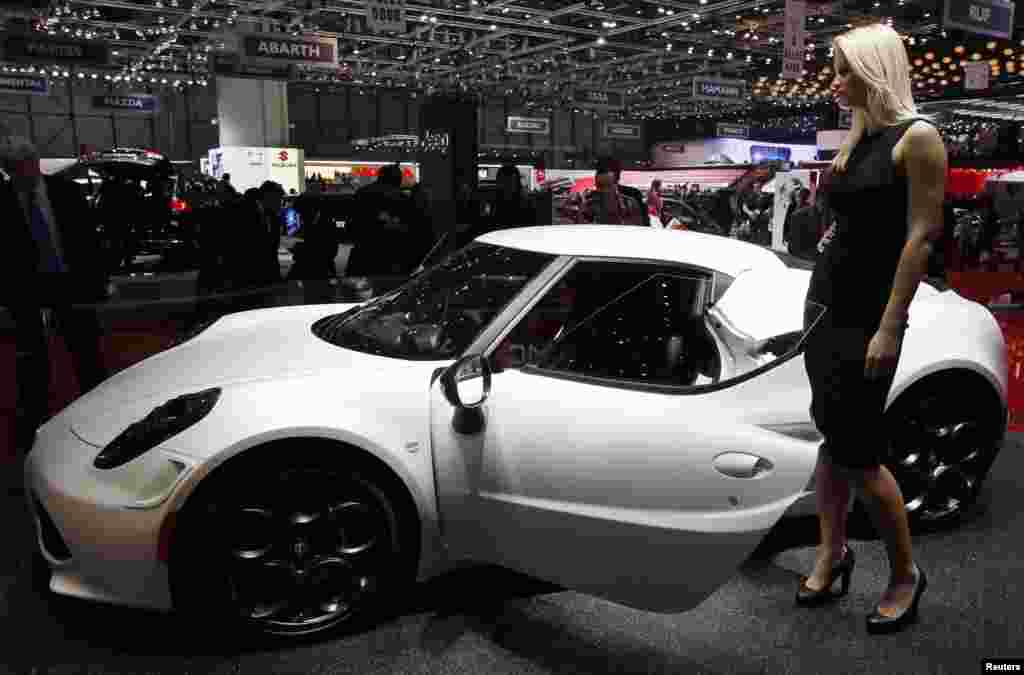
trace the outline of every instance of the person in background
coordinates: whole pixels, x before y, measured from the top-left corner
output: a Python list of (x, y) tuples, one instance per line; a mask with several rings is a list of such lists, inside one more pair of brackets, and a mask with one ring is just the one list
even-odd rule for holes
[(534, 224), (536, 219), (534, 211), (524, 192), (521, 175), (515, 164), (507, 163), (501, 166), (496, 174), (497, 193), (493, 211), (488, 225), (489, 231), (500, 229)]
[(16, 449), (23, 454), (30, 450), (38, 427), (49, 417), (50, 363), (43, 309), (51, 311), (71, 353), (80, 391), (83, 395), (106, 378), (101, 347), (101, 329), (95, 304), (106, 299), (108, 278), (99, 237), (90, 208), (76, 183), (57, 177), (42, 177), (38, 152), (32, 143), (0, 124), (0, 167), (5, 175), (0, 187), (0, 206), (4, 214), (3, 223), (7, 260), (0, 273), (0, 304), (8, 308), (15, 327)]
[(654, 218), (656, 222), (660, 227), (664, 205), (663, 200), (661, 195), (662, 183), (661, 179), (653, 179), (647, 198), (647, 206), (649, 216)]
[(406, 238), (410, 221), (410, 211), (408, 199), (401, 193), (402, 173), (399, 165), (389, 165), (380, 168), (377, 181), (360, 189), (355, 195), (354, 214), (351, 233), (353, 246), (347, 267), (346, 276), (363, 277), (374, 274), (401, 275), (407, 261), (400, 252), (407, 243)]
[(282, 214), (286, 192), (280, 183), (269, 180), (260, 185), (259, 192), (262, 219), (259, 230), (259, 247), (258, 264), (260, 268), (260, 280), (268, 285), (281, 282), (280, 264), (278, 256), (280, 247), (283, 225)]
[(802, 186), (790, 193), (788, 203), (785, 207), (786, 211), (783, 220), (783, 241), (787, 243), (790, 239), (791, 230), (792, 226), (791, 222), (793, 217), (797, 212), (810, 206), (811, 191), (807, 188)]
[(231, 207), (234, 216), (229, 222), (234, 231), (230, 238), (230, 264), (232, 285), (237, 288), (253, 288), (274, 284), (280, 282), (280, 270), (277, 255), (280, 242), (281, 212), (284, 190), (277, 182), (265, 181), (260, 188), (247, 189), (242, 198)]
[(234, 187), (231, 182), (231, 177), (230, 173), (224, 173), (218, 185), (218, 191), (222, 193), (226, 197), (233, 197), (238, 195), (238, 191)]
[(804, 188), (801, 192), (801, 200), (802, 206), (788, 215), (785, 227), (785, 238), (788, 252), (794, 256), (809, 260), (813, 260), (817, 255), (817, 245), (822, 221), (825, 216), (824, 211), (826, 201), (824, 190), (820, 192), (814, 204), (809, 204), (810, 190)]
[(605, 159), (599, 162), (595, 171), (596, 175), (595, 180), (596, 189), (586, 199), (578, 217), (580, 223), (613, 224), (645, 225), (646, 213), (642, 202), (627, 194), (619, 185), (621, 170), (618, 161)]

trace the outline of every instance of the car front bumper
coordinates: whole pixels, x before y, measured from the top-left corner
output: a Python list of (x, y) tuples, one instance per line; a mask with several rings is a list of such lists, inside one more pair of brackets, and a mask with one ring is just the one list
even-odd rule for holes
[(172, 606), (167, 563), (161, 559), (161, 537), (173, 504), (172, 496), (194, 468), (193, 461), (157, 448), (122, 467), (108, 471), (97, 470), (91, 463), (100, 449), (78, 438), (67, 425), (53, 420), (40, 429), (25, 465), (25, 494), (34, 523), (37, 545), (52, 571), (50, 589), (58, 594), (113, 604), (167, 610)]

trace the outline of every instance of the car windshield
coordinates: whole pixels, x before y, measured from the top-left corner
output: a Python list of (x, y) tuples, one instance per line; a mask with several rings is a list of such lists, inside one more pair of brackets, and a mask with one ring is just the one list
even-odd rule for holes
[(525, 286), (556, 258), (552, 255), (483, 244), (471, 244), (410, 281), (400, 288), (352, 311), (322, 319), (313, 325), (314, 335), (337, 346), (378, 355), (414, 360), (445, 360), (457, 357)]

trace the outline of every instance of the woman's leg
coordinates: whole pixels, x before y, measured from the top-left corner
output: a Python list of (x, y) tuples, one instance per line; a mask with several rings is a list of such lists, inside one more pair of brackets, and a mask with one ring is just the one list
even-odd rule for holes
[(810, 577), (806, 582), (806, 586), (813, 590), (819, 590), (828, 585), (833, 564), (841, 559), (846, 540), (848, 506), (851, 493), (851, 485), (846, 476), (831, 463), (824, 452), (820, 452), (816, 468), (815, 491), (819, 520), (820, 540), (815, 567)]
[(855, 481), (862, 494), (864, 503), (879, 535), (884, 541), (890, 563), (890, 578), (889, 585), (878, 606), (879, 612), (885, 616), (895, 616), (912, 602), (915, 580), (915, 566), (913, 560), (912, 541), (904, 501), (898, 483), (886, 467), (879, 466), (870, 469), (851, 471), (851, 479)]

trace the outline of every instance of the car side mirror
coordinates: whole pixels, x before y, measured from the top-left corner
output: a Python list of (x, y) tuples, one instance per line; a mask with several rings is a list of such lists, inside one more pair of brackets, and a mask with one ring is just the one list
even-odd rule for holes
[(459, 409), (476, 409), (483, 405), (490, 393), (492, 372), (490, 364), (480, 353), (461, 358), (441, 375), (441, 386), (445, 397), (452, 406)]

